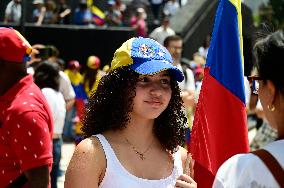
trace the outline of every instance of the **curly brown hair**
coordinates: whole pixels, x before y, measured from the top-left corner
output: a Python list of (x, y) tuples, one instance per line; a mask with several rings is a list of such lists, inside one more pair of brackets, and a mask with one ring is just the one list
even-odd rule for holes
[[(135, 90), (139, 76), (140, 75), (128, 67), (121, 67), (110, 72), (102, 78), (96, 91), (90, 97), (83, 122), (82, 130), (86, 138), (96, 134), (100, 134), (110, 129), (124, 129), (130, 119), (130, 113), (133, 108), (133, 99), (136, 95)], [(184, 144), (185, 136), (185, 129), (187, 121), (184, 111), (182, 108), (182, 100), (180, 96), (180, 90), (176, 81), (171, 81), (172, 95), (168, 106), (154, 122), (154, 132), (163, 147), (171, 153), (176, 151), (177, 147)]]

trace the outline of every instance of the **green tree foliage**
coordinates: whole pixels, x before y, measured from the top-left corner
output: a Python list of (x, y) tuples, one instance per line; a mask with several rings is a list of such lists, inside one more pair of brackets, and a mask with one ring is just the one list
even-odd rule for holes
[(261, 5), (259, 9), (259, 14), (258, 21), (261, 23), (265, 22), (273, 26), (275, 30), (280, 28), (284, 29), (284, 0), (270, 0), (268, 4), (265, 6), (266, 5)]
[(283, 28), (284, 26), (284, 0), (270, 0), (269, 4), (271, 5), (273, 12), (273, 21), (276, 27), (277, 26), (281, 28)]

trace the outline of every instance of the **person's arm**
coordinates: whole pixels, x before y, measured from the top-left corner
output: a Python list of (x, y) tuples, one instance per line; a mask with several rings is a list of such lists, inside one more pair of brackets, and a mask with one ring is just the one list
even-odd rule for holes
[(30, 169), (24, 172), (25, 176), (27, 177), (28, 181), (29, 188), (47, 188), (49, 183), (49, 172), (48, 165), (43, 165), (45, 166), (42, 166)]
[(8, 15), (6, 14), (5, 14), (3, 23), (4, 22), (6, 25), (8, 22)]
[(69, 9), (66, 9), (61, 13), (59, 15), (60, 18), (63, 18), (71, 13), (71, 9), (67, 8)]
[(5, 14), (4, 21), (3, 20), (4, 24), (7, 24), (8, 22), (8, 18)]
[(36, 25), (41, 25), (43, 21), (46, 11), (46, 8), (44, 7), (42, 7), (40, 11), (40, 14), (36, 23)]
[(69, 164), (67, 170), (65, 177), (64, 188), (77, 188), (81, 187), (88, 188), (97, 188), (103, 179), (106, 167), (106, 161), (104, 153), (102, 147), (97, 139), (93, 137), (94, 138), (88, 138), (80, 142), (81, 143), (77, 146)]
[[(180, 175), (176, 182), (175, 187), (182, 188), (197, 188), (197, 184), (190, 175), (193, 174), (192, 171), (193, 170), (192, 161), (188, 164), (190, 164), (190, 168), (189, 166), (190, 171), (189, 174), (184, 174)], [(182, 162), (183, 166), (183, 169), (185, 169), (187, 164), (187, 160), (186, 162), (188, 156), (187, 152), (184, 148), (180, 147), (181, 157)]]
[(66, 111), (72, 110), (71, 109), (75, 103), (75, 99), (68, 99), (70, 100), (65, 100), (66, 104)]
[(9, 20), (9, 16), (11, 13), (11, 3), (9, 3), (6, 8), (5, 10), (4, 23), (7, 24)]
[(66, 103), (66, 109), (67, 111), (71, 109), (75, 102), (75, 93), (73, 88), (71, 84), (71, 82), (68, 76), (62, 71), (59, 72), (60, 77), (59, 82), (59, 90), (63, 95), (64, 99)]

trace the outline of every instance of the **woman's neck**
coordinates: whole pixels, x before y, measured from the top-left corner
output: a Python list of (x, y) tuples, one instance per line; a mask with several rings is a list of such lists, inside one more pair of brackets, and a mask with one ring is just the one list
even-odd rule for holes
[(138, 144), (141, 144), (149, 141), (149, 142), (154, 139), (153, 127), (154, 125), (154, 120), (148, 120), (134, 119), (132, 118), (128, 124), (127, 124), (125, 129), (122, 130), (122, 132), (123, 136), (132, 141), (134, 141)]

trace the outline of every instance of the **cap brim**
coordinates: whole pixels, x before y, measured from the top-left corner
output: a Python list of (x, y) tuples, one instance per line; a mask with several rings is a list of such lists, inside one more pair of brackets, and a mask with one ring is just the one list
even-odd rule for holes
[(150, 61), (142, 63), (136, 63), (129, 66), (132, 69), (136, 72), (142, 75), (151, 75), (156, 74), (162, 71), (166, 70), (170, 70), (170, 74), (174, 77), (173, 78), (179, 82), (182, 82), (184, 79), (183, 73), (176, 67), (171, 64), (171, 63), (163, 61), (164, 60), (153, 60), (151, 61)]

